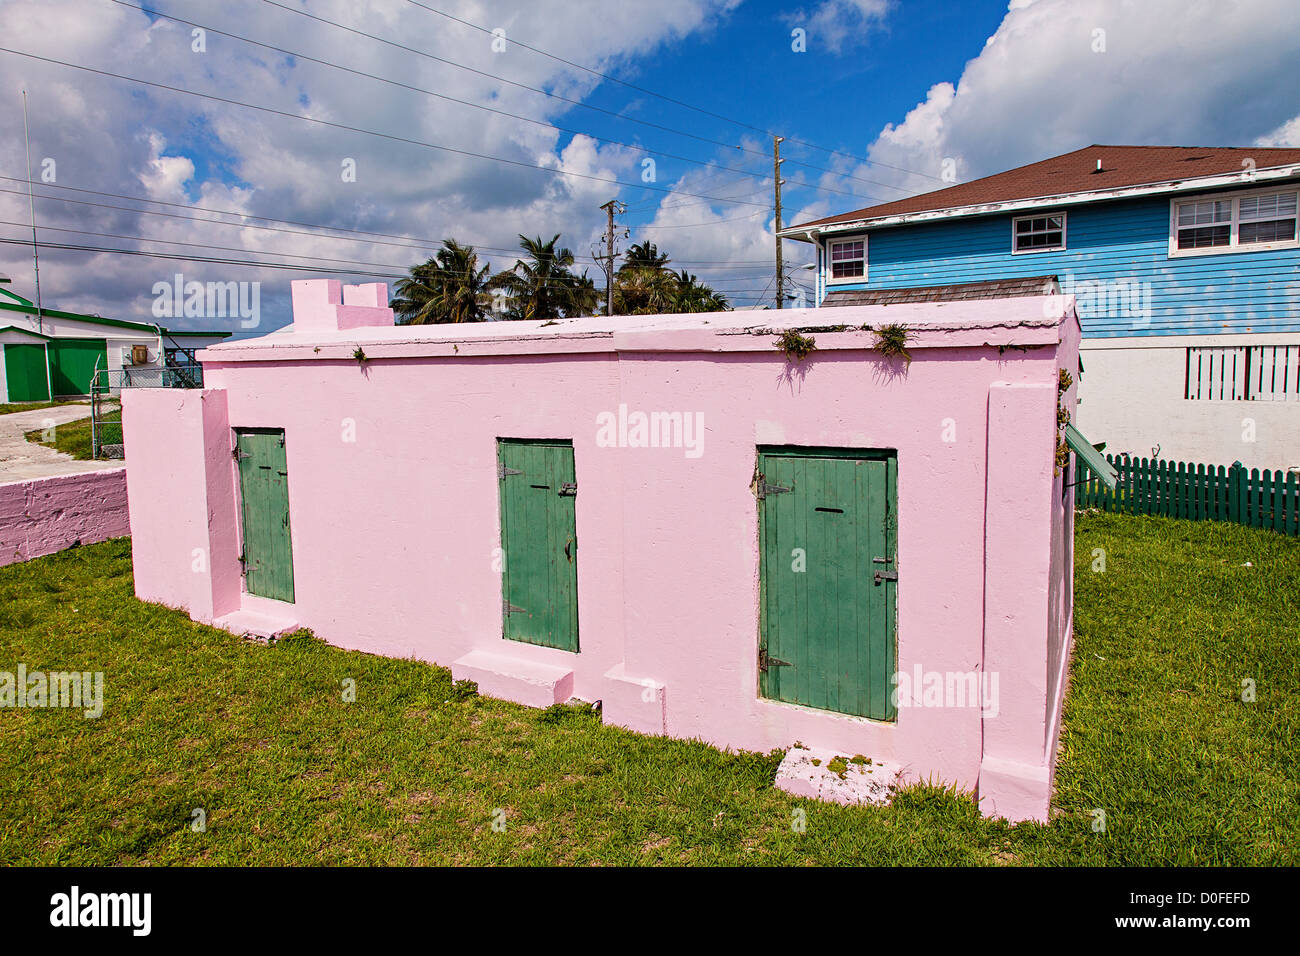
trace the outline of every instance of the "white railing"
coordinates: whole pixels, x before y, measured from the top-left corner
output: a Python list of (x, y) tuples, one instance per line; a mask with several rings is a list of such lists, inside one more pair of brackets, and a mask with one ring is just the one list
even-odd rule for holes
[(1196, 400), (1236, 401), (1300, 401), (1300, 345), (1244, 346), (1211, 346), (1187, 348), (1185, 398)]

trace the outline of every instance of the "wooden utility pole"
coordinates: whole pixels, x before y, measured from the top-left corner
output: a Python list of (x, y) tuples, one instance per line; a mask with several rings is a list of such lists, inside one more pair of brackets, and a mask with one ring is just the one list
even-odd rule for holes
[(776, 309), (784, 309), (785, 290), (782, 241), (780, 234), (782, 227), (782, 211), (781, 188), (783, 181), (781, 177), (781, 165), (783, 161), (780, 157), (780, 145), (784, 137), (774, 136), (774, 165), (776, 256)]
[(604, 257), (607, 281), (606, 288), (606, 316), (613, 316), (613, 290), (615, 253), (614, 218), (616, 212), (620, 214), (626, 210), (626, 206), (616, 200), (612, 199), (599, 208), (607, 210), (606, 253)]

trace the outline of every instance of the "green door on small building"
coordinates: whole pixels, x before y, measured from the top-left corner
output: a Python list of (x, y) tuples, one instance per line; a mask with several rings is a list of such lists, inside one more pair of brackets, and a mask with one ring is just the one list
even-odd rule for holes
[(59, 338), (49, 341), (50, 383), (55, 396), (70, 396), (89, 395), (94, 374), (97, 368), (102, 370), (107, 368), (107, 351), (105, 338)]
[(294, 602), (294, 582), (287, 479), (287, 463), (283, 430), (249, 429), (237, 431), (236, 451), (240, 487), (243, 548), (241, 560), (248, 593), (287, 602)]
[(498, 441), (498, 475), (501, 517), (504, 638), (578, 652), (576, 486), (573, 446), (569, 441), (534, 441), (503, 439)]
[(50, 398), (46, 373), (46, 352), (44, 344), (7, 344), (3, 346), (7, 401), (12, 403), (46, 401)]
[(759, 500), (760, 580), (759, 693), (763, 697), (825, 710), (883, 720), (895, 719), (891, 680), (896, 668), (896, 457), (893, 453), (826, 449), (781, 448), (760, 450), (755, 488)]

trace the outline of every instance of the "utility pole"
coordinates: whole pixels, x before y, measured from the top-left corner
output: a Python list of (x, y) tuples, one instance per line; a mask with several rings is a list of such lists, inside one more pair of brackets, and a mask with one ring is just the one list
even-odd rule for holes
[(25, 88), (22, 92), (26, 154), (27, 175), (29, 199), (29, 212), (31, 220), (34, 264), (36, 304), (38, 325), (38, 332), (43, 333), (43, 322), (39, 274), (39, 259), (32, 187), (30, 144), (28, 125), (27, 96)]
[(781, 177), (781, 165), (783, 161), (780, 157), (780, 145), (783, 141), (783, 137), (774, 136), (774, 165), (776, 256), (776, 309), (784, 309), (785, 289), (782, 241), (780, 234), (782, 227), (782, 211), (781, 188), (783, 181)]
[(613, 287), (615, 254), (614, 217), (616, 213), (621, 214), (626, 211), (626, 206), (617, 200), (612, 199), (599, 207), (607, 212), (606, 249), (606, 255), (602, 257), (605, 261), (605, 270), (607, 279), (606, 290), (606, 316), (613, 316)]

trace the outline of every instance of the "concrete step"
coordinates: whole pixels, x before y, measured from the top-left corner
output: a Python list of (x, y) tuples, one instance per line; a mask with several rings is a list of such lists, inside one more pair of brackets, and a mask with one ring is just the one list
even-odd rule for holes
[(300, 624), (293, 619), (257, 611), (240, 609), (218, 618), (212, 623), (216, 626), (238, 636), (247, 637), (269, 642), (300, 629)]
[(500, 653), (477, 650), (463, 656), (450, 664), (453, 680), (474, 680), (482, 695), (511, 701), (533, 707), (543, 708), (568, 701), (573, 695), (573, 672), (566, 668)]
[(776, 775), (775, 786), (791, 795), (847, 805), (886, 805), (901, 782), (902, 768), (896, 765), (833, 750), (793, 748), (785, 756)]

